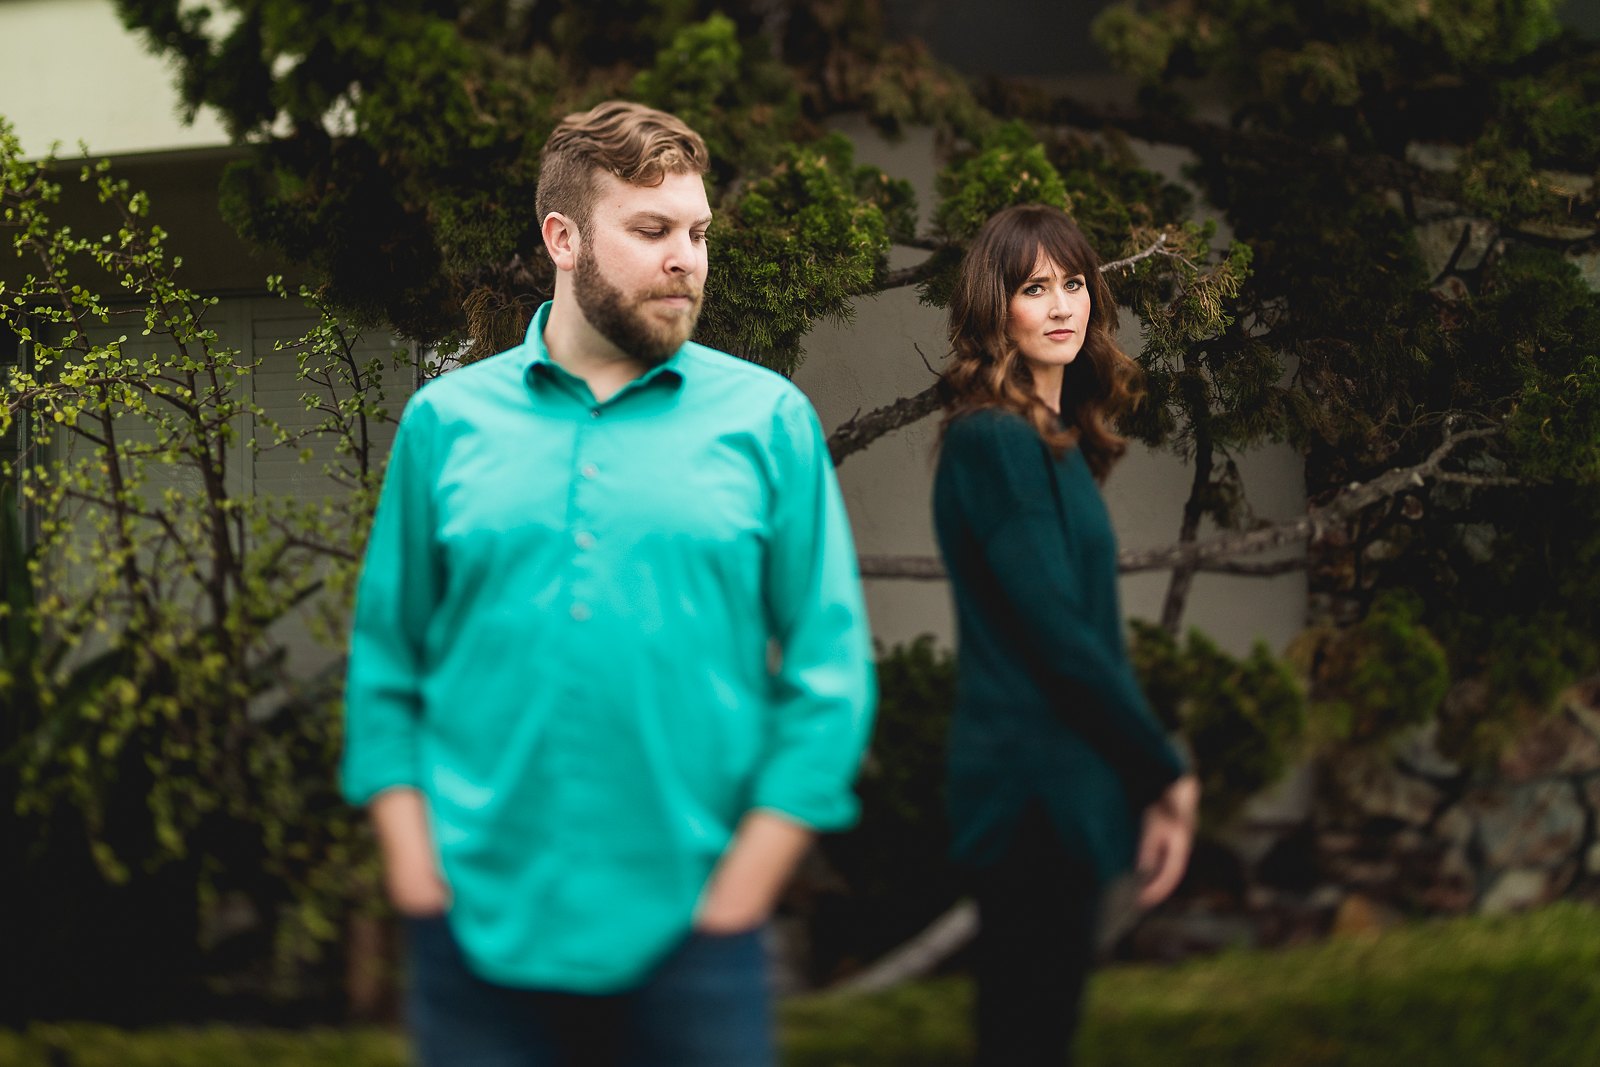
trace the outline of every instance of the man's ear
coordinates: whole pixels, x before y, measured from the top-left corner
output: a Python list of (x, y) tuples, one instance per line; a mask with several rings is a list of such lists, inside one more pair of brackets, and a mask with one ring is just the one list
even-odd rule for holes
[(570, 271), (575, 269), (577, 255), (581, 239), (575, 222), (560, 212), (550, 212), (544, 219), (541, 232), (545, 247), (558, 271)]

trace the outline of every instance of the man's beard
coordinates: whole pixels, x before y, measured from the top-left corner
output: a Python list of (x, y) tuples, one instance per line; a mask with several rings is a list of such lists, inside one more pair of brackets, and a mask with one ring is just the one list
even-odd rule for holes
[[(591, 326), (620, 350), (650, 366), (662, 363), (681, 347), (692, 334), (701, 308), (702, 292), (686, 280), (679, 284), (660, 286), (640, 294), (631, 304), (622, 291), (606, 280), (589, 248), (583, 245), (578, 254), (574, 279), (576, 302)], [(645, 309), (646, 302), (665, 296), (687, 296), (693, 300), (687, 310), (663, 320)]]

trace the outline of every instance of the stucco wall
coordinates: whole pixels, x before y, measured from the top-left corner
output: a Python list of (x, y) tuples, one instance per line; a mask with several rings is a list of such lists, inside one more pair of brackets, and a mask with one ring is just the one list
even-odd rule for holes
[(5, 60), (0, 65), (0, 114), (12, 123), (28, 157), (43, 156), (58, 141), (64, 153), (73, 153), (82, 139), (95, 154), (122, 154), (226, 144), (226, 134), (213, 116), (202, 113), (191, 127), (181, 123), (170, 69), (124, 29), (110, 0), (3, 0), (0, 4), (0, 39), (5, 42)]

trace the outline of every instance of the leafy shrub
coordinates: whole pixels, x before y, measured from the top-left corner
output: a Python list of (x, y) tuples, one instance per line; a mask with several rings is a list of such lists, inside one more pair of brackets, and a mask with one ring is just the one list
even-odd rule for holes
[(1342, 630), (1314, 629), (1301, 637), (1299, 650), (1313, 682), (1313, 714), (1323, 739), (1360, 744), (1376, 743), (1435, 717), (1449, 683), (1449, 666), (1443, 646), (1420, 620), (1421, 605), (1410, 596), (1381, 596), (1363, 620)]
[(872, 749), (856, 785), (862, 809), (861, 822), (850, 832), (823, 838), (823, 853), (847, 888), (847, 894), (823, 900), (812, 922), (813, 962), (823, 978), (853, 962), (865, 963), (916, 933), (954, 901), (958, 890), (946, 856), (948, 837), (943, 790), (946, 735), (955, 700), (956, 674), (954, 654), (938, 648), (932, 635), (926, 634), (882, 653), (878, 661), (880, 695)]
[(1259, 643), (1245, 659), (1234, 659), (1197, 631), (1191, 631), (1181, 649), (1176, 639), (1157, 625), (1135, 621), (1131, 654), (1150, 703), (1167, 726), (1182, 733), (1192, 748), (1196, 770), (1202, 782), (1203, 815), (1208, 823), (1226, 819), (1249, 797), (1282, 776), (1295, 754), (1304, 730), (1306, 711), (1305, 696), (1292, 670)]

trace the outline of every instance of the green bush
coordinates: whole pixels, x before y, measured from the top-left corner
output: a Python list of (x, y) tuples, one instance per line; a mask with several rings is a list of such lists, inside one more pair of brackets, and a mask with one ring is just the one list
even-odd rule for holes
[(1399, 594), (1379, 598), (1365, 618), (1355, 625), (1336, 631), (1312, 631), (1301, 640), (1316, 645), (1309, 665), (1314, 687), (1313, 715), (1322, 739), (1360, 744), (1379, 742), (1405, 729), (1432, 720), (1439, 708), (1450, 680), (1446, 651), (1421, 620), (1421, 604), (1415, 597)]
[(1259, 643), (1243, 660), (1229, 656), (1198, 631), (1191, 631), (1181, 649), (1176, 639), (1157, 625), (1135, 621), (1131, 654), (1146, 694), (1157, 714), (1169, 728), (1180, 732), (1190, 744), (1202, 786), (1203, 815), (1209, 824), (1225, 819), (1252, 795), (1281, 777), (1296, 753), (1305, 726), (1305, 696), (1292, 670)]
[(954, 902), (958, 891), (946, 857), (948, 838), (943, 791), (946, 736), (955, 698), (956, 679), (954, 654), (937, 647), (930, 634), (882, 653), (877, 663), (880, 695), (871, 751), (856, 785), (861, 804), (861, 821), (851, 832), (822, 838), (823, 854), (842, 882), (842, 892), (820, 900), (810, 922), (813, 976), (823, 982), (856, 965), (867, 963), (912, 936)]

